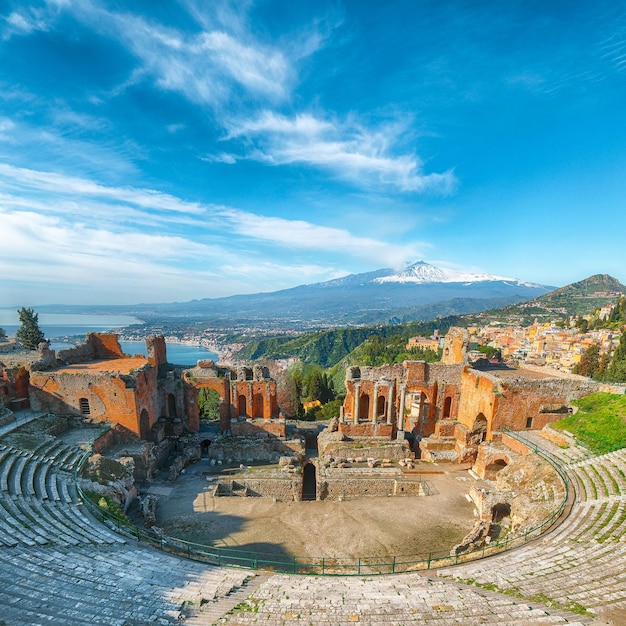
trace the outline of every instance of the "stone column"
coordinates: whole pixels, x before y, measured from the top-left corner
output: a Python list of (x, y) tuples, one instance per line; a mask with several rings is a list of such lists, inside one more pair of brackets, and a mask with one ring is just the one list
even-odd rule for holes
[(394, 395), (394, 386), (393, 381), (390, 381), (388, 389), (386, 409), (386, 422), (389, 426), (393, 424)]
[(379, 392), (379, 384), (380, 383), (376, 382), (374, 388), (373, 398), (371, 410), (371, 421), (376, 424), (377, 421), (378, 396)]
[(400, 400), (397, 425), (398, 434), (399, 438), (404, 438), (404, 435), (400, 436), (400, 434), (404, 432), (404, 416), (406, 396), (406, 385), (402, 384), (400, 387)]
[(358, 424), (359, 418), (360, 393), (360, 383), (355, 383), (354, 399), (353, 422), (354, 424)]
[(341, 404), (339, 411), (339, 422), (341, 423), (345, 423), (344, 408), (343, 404), (342, 406)]

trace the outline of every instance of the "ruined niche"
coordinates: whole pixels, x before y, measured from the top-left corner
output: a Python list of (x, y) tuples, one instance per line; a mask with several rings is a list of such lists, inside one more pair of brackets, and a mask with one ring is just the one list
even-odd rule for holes
[(464, 364), (468, 363), (468, 358), (467, 353), (469, 349), (470, 341), (470, 336), (468, 330), (464, 328), (451, 327), (444, 338), (444, 347), (441, 362), (448, 365), (455, 364)]

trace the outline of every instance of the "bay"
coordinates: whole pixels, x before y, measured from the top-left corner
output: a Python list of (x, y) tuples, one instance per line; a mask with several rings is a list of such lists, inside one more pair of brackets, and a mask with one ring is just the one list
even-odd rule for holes
[[(187, 366), (195, 366), (198, 360), (212, 360), (216, 362), (220, 359), (218, 354), (198, 345), (191, 345), (171, 342), (166, 344), (167, 358), (168, 362), (176, 365)], [(137, 354), (147, 356), (146, 346), (144, 341), (120, 341), (120, 345), (125, 353), (132, 355)]]
[[(40, 327), (46, 338), (52, 340), (64, 337), (79, 335), (83, 336), (89, 332), (103, 332), (121, 329), (130, 325), (143, 323), (143, 321), (133, 316), (125, 315), (68, 314), (40, 313), (38, 317)], [(19, 327), (19, 319), (16, 309), (6, 309), (0, 309), (0, 327), (4, 329), (9, 337), (14, 337)]]

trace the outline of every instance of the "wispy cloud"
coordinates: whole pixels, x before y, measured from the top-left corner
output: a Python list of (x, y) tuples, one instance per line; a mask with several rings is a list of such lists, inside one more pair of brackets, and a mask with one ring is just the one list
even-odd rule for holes
[[(396, 265), (421, 255), (426, 245), (418, 243), (403, 245), (302, 220), (260, 215), (230, 207), (184, 201), (174, 196), (150, 189), (106, 186), (88, 179), (0, 164), (0, 218), (4, 241), (0, 263), (0, 274), (6, 272), (27, 282), (47, 277), (51, 284), (58, 284), (64, 275), (86, 286), (97, 277), (107, 283), (115, 282), (117, 273), (126, 276), (126, 267), (138, 274), (145, 271), (146, 285), (154, 285), (155, 274), (174, 275), (187, 272), (187, 279), (173, 287), (177, 298), (204, 296), (208, 294), (180, 293), (195, 277), (199, 285), (209, 274), (220, 277), (220, 295), (244, 291), (274, 290), (307, 280), (315, 282), (347, 273), (336, 266), (326, 266), (308, 262), (309, 253), (334, 252), (347, 259), (363, 259), (383, 265)], [(235, 268), (266, 266), (261, 279), (235, 272)], [(264, 255), (283, 259), (287, 250), (289, 262), (268, 262)], [(227, 276), (233, 276), (232, 288), (228, 286)], [(135, 302), (140, 295), (131, 293)], [(141, 299), (149, 299), (147, 292)]]
[(309, 165), (327, 170), (340, 178), (354, 182), (366, 187), (382, 185), (409, 192), (451, 193), (457, 183), (452, 171), (424, 174), (422, 162), (416, 154), (396, 154), (400, 136), (409, 130), (405, 124), (398, 122), (381, 126), (373, 130), (351, 120), (343, 122), (320, 119), (308, 114), (297, 115), (291, 118), (268, 111), (255, 118), (232, 122), (227, 139), (244, 137), (255, 141), (255, 148), (245, 154), (245, 158), (257, 160), (273, 165), (283, 165), (296, 163)]
[[(147, 20), (141, 15), (128, 11), (121, 12), (110, 10), (97, 1), (72, 2), (70, 9), (75, 18), (93, 30), (114, 38), (136, 57), (140, 65), (133, 70), (131, 84), (149, 76), (160, 89), (179, 93), (193, 103), (218, 107), (236, 97), (257, 98), (280, 101), (289, 96), (296, 73), (281, 47), (260, 42), (246, 29), (242, 17), (237, 22), (235, 13), (226, 24), (205, 18), (195, 31), (184, 30)], [(199, 18), (202, 14), (197, 10), (194, 15)]]

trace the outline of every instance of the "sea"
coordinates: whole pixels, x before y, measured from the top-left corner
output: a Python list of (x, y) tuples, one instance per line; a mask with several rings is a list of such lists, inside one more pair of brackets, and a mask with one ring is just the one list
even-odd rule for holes
[[(67, 337), (80, 336), (84, 337), (88, 332), (105, 332), (112, 331), (119, 332), (129, 325), (144, 323), (139, 318), (125, 315), (66, 314), (44, 313), (38, 313), (39, 325), (45, 336), (50, 342), (51, 349), (58, 350), (68, 348), (75, 345), (67, 341)], [(167, 343), (167, 357), (169, 363), (185, 366), (194, 366), (198, 360), (218, 360), (217, 354), (201, 346), (175, 343)], [(14, 337), (19, 327), (19, 320), (16, 309), (0, 309), (0, 328), (4, 329), (9, 337)], [(142, 354), (146, 357), (146, 347), (144, 341), (121, 341), (120, 345), (126, 354)]]

